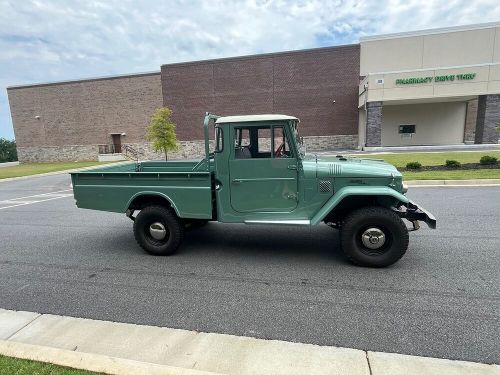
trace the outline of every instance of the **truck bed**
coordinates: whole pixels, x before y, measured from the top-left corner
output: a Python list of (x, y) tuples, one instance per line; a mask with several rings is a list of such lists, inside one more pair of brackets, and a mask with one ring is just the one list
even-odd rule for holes
[(138, 165), (134, 162), (111, 165), (83, 171), (71, 173), (73, 188), (77, 206), (81, 208), (124, 213), (137, 197), (147, 195), (159, 197), (168, 200), (179, 216), (185, 218), (208, 219), (212, 218), (212, 200), (211, 173), (207, 171), (200, 171), (203, 160), (185, 161), (154, 161), (142, 162)]

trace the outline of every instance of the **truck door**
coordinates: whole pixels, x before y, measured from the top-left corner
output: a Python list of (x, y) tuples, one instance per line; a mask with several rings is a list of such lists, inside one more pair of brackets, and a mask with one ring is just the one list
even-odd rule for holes
[(294, 210), (297, 205), (297, 190), (298, 160), (291, 150), (286, 125), (276, 125), (260, 126), (243, 126), (234, 128), (234, 146), (229, 160), (231, 200), (231, 205), (234, 210), (240, 212), (288, 212)]

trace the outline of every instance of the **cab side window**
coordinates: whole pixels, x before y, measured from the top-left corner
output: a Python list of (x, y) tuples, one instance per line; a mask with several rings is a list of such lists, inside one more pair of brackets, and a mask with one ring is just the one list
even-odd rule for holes
[(257, 149), (257, 157), (262, 158), (271, 158), (272, 153), (271, 138), (271, 127), (260, 128), (256, 129), (258, 146)]
[(234, 144), (235, 152), (235, 159), (239, 159), (286, 158), (291, 157), (290, 147), (286, 135), (284, 126), (270, 126), (248, 127), (241, 127), (235, 128), (235, 134)]
[(273, 129), (273, 158), (287, 158), (291, 157), (290, 147), (285, 133), (285, 129), (281, 126), (274, 126)]
[(234, 142), (235, 152), (235, 159), (245, 159), (252, 158), (252, 154), (250, 150), (250, 130), (247, 128), (235, 128), (235, 138)]

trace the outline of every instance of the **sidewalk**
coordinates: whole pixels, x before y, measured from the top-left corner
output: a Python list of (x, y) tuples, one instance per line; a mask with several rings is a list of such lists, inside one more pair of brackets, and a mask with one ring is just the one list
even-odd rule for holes
[(448, 186), (452, 187), (463, 186), (500, 186), (500, 179), (477, 179), (473, 180), (405, 180), (404, 183), (410, 187), (425, 187)]
[(60, 365), (112, 374), (150, 374), (217, 375), (226, 374), (251, 375), (266, 374), (281, 375), (328, 374), (357, 375), (444, 374), (455, 375), (470, 374), (487, 375), (500, 374), (500, 366), (458, 361), (375, 352), (352, 349), (260, 339), (222, 334), (206, 333), (176, 329), (128, 324), (0, 309), (0, 354), (16, 357), (54, 363)]

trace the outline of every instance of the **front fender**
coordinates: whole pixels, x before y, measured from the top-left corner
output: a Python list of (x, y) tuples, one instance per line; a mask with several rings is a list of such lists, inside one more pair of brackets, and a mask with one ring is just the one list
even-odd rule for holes
[(406, 205), (410, 200), (404, 195), (391, 188), (384, 186), (348, 186), (342, 188), (335, 193), (311, 219), (311, 225), (316, 225), (322, 222), (323, 220), (330, 212), (334, 208), (345, 198), (351, 196), (389, 196)]

